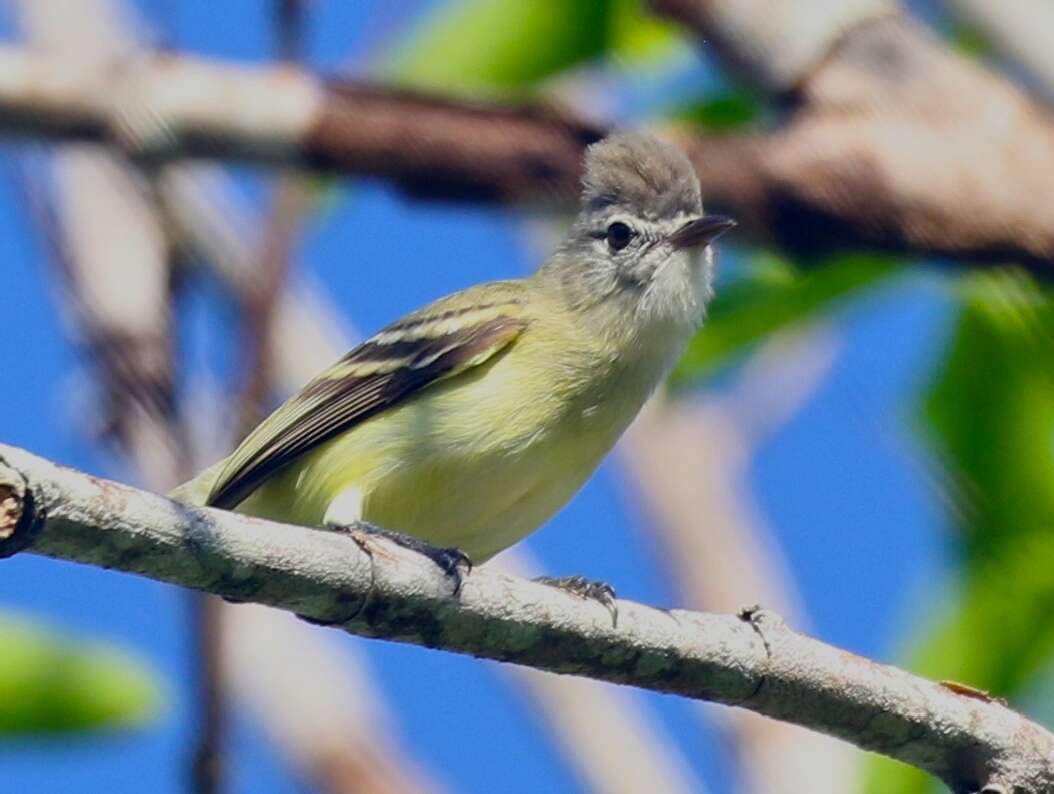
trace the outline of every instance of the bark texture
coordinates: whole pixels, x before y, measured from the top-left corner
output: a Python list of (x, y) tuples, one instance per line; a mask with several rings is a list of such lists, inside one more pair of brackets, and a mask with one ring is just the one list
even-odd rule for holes
[(452, 581), (426, 558), (382, 540), (351, 537), (192, 507), (62, 467), (15, 448), (0, 445), (0, 546), (0, 556), (22, 550), (132, 572), (237, 599), (266, 603), (359, 635), (400, 641), (732, 705), (817, 730), (930, 771), (957, 792), (1006, 791), (1040, 794), (1054, 790), (1054, 735), (1005, 706), (967, 688), (944, 686), (853, 655), (790, 630), (775, 614), (750, 608), (735, 616), (660, 609), (620, 599), (617, 625), (604, 605), (583, 600), (547, 586), (481, 568), (468, 575), (458, 596), (453, 593)]

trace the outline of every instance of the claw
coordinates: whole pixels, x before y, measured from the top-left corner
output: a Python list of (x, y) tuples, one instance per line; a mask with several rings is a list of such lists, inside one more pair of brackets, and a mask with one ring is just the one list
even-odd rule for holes
[(471, 560), (466, 553), (455, 547), (441, 548), (409, 535), (380, 527), (364, 522), (357, 522), (349, 525), (327, 525), (327, 529), (338, 532), (347, 533), (369, 554), (371, 553), (367, 546), (367, 540), (370, 535), (383, 537), (403, 547), (427, 557), (443, 571), (444, 575), (454, 580), (453, 596), (459, 596), (463, 583), (463, 579), (471, 573), (473, 565)]
[(602, 581), (590, 580), (578, 575), (558, 577), (543, 576), (535, 578), (533, 581), (557, 588), (586, 600), (596, 601), (609, 611), (612, 617), (612, 626), (616, 628), (618, 613), (616, 598), (616, 592), (612, 586)]
[(455, 547), (439, 548), (429, 546), (429, 551), (422, 551), (425, 555), (430, 557), (443, 571), (446, 576), (453, 578), (455, 583), (454, 593), (456, 597), (460, 593), (464, 578), (472, 572), (473, 564), (468, 555), (460, 549)]

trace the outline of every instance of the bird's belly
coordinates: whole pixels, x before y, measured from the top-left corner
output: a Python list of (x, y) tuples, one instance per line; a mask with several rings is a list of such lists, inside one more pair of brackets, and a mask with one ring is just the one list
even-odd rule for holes
[(483, 561), (519, 540), (550, 518), (583, 484), (638, 411), (658, 377), (632, 377), (619, 372), (600, 378), (595, 371), (562, 373), (555, 384), (549, 363), (558, 352), (524, 339), (517, 357), (501, 357), (468, 373), (432, 387), (419, 397), (393, 408), (317, 448), (268, 480), (242, 505), (242, 511), (299, 524), (320, 526), (325, 518), (345, 522), (361, 520), (410, 534), (436, 545), (461, 547), (474, 561)]
[(520, 540), (547, 520), (583, 485), (610, 445), (606, 444), (599, 450), (597, 443), (568, 435), (552, 441), (541, 440), (513, 453), (476, 455), (469, 459), (435, 461), (431, 472), (418, 461), (383, 479), (365, 498), (363, 516), (371, 522), (405, 531), (442, 546), (455, 546), (465, 551), (474, 561), (482, 561)]
[[(551, 517), (584, 483), (635, 413), (614, 402), (606, 410), (593, 408), (587, 416), (556, 417), (539, 414), (523, 416), (476, 416), (471, 426), (453, 427), (448, 417), (439, 422), (421, 413), (443, 407), (434, 400), (395, 409), (404, 414), (384, 423), (369, 422), (311, 452), (268, 481), (242, 505), (242, 511), (305, 525), (320, 525), (335, 501), (352, 506), (342, 520), (361, 520), (410, 534), (439, 546), (456, 546), (480, 563), (524, 537)], [(476, 405), (481, 413), (489, 410), (486, 399)]]

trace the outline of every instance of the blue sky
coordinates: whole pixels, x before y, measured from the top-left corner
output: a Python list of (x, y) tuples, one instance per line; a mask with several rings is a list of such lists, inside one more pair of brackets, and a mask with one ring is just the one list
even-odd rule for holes
[[(893, 659), (916, 616), (912, 606), (939, 586), (944, 573), (943, 518), (917, 467), (912, 405), (945, 338), (950, 312), (936, 272), (916, 271), (835, 311), (831, 322), (844, 341), (835, 367), (806, 407), (763, 446), (752, 468), (751, 485), (794, 573), (818, 637), (879, 659)], [(161, 718), (144, 731), (99, 737), (0, 743), (0, 777), (9, 791), (94, 792), (183, 791), (185, 757), (195, 729), (191, 711), (192, 663), (184, 593), (143, 579), (23, 555), (2, 563), (0, 605), (77, 633), (110, 640), (145, 657), (167, 684), (168, 704)], [(481, 280), (520, 275), (534, 265), (518, 218), (492, 209), (412, 203), (383, 186), (342, 183), (305, 232), (298, 260), (322, 282), (355, 325), (367, 333), (439, 295)], [(406, 745), (451, 792), (520, 791), (579, 791), (571, 772), (535, 721), (526, 702), (506, 686), (492, 664), (414, 648), (345, 638), (363, 646), (390, 702)], [(91, 399), (90, 380), (64, 332), (48, 264), (8, 183), (0, 180), (0, 257), (4, 263), (2, 354), (17, 376), (0, 379), (0, 440), (93, 472), (115, 476), (120, 470), (87, 436), (82, 418)], [(527, 542), (552, 573), (579, 573), (610, 581), (624, 597), (669, 604), (676, 599), (639, 517), (625, 511), (619, 470), (607, 463), (568, 508)], [(228, 0), (223, 3), (140, 0), (145, 12), (167, 15), (166, 33), (180, 48), (235, 59), (266, 59), (272, 45), (262, 0)], [(380, 2), (316, 1), (312, 5), (311, 62), (321, 67), (368, 63), (412, 17)], [(234, 734), (232, 791), (268, 794), (299, 791), (249, 718), (239, 713)], [(670, 697), (643, 695), (701, 775), (723, 777), (722, 750), (710, 742), (689, 704)], [(205, 285), (192, 286), (196, 321), (186, 338), (209, 337), (218, 367), (231, 363), (231, 321)], [(260, 198), (258, 179), (243, 178), (249, 196)]]

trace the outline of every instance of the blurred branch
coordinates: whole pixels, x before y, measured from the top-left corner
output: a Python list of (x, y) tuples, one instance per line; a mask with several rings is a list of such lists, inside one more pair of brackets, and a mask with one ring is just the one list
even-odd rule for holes
[[(833, 363), (837, 345), (830, 332), (814, 330), (790, 338), (784, 333), (769, 343), (743, 367), (730, 396), (653, 400), (626, 432), (619, 445), (619, 460), (648, 516), (681, 604), (700, 610), (733, 611), (744, 604), (763, 603), (797, 625), (804, 625), (803, 610), (776, 540), (757, 510), (749, 488), (749, 469), (759, 442), (788, 420), (817, 387)], [(707, 708), (703, 714), (718, 721), (735, 739), (733, 747), (744, 791), (761, 794), (789, 791), (809, 791), (815, 794), (842, 794), (853, 788), (853, 752), (848, 745), (740, 709), (719, 713)]]
[[(735, 184), (741, 219), (790, 250), (816, 254), (833, 246), (865, 246), (988, 262), (1015, 260), (1049, 277), (1054, 259), (1054, 224), (1042, 207), (1054, 194), (1054, 185), (1044, 176), (1054, 164), (1054, 119), (1046, 108), (1003, 77), (955, 53), (907, 16), (896, 13), (895, 3), (852, 2), (807, 59), (777, 81), (756, 80), (757, 85), (787, 103), (792, 112), (780, 129), (738, 142), (753, 147), (749, 166), (716, 181), (723, 191)], [(776, 64), (790, 34), (774, 47), (772, 20), (815, 17), (831, 7), (829, 0), (730, 2), (726, 0), (651, 0), (654, 7), (696, 30), (705, 46), (711, 43), (721, 52), (750, 52), (762, 63)], [(711, 151), (686, 133), (681, 138), (698, 164), (704, 164)], [(758, 67), (743, 72), (756, 79)]]
[[(104, 416), (102, 428), (116, 437), (149, 489), (166, 491), (183, 479), (189, 470), (186, 441), (176, 417), (173, 371), (170, 247), (155, 207), (150, 180), (112, 149), (91, 143), (59, 147), (52, 153), (21, 154), (15, 165), (16, 180), (43, 241), (57, 267), (75, 322), (74, 332), (80, 336), (100, 372), (106, 402), (97, 411)], [(110, 33), (112, 21), (101, 8), (87, 13), (60, 0), (20, 0), (14, 4), (24, 33), (38, 52), (62, 53), (89, 71), (102, 69), (108, 58), (128, 52)]]
[[(167, 491), (190, 474), (190, 446), (176, 415), (173, 372), (172, 291), (174, 255), (156, 201), (156, 173), (141, 173), (117, 151), (95, 143), (61, 146), (50, 158), (62, 212), (54, 215), (52, 228), (42, 227), (42, 234), (49, 236), (82, 328), (101, 370), (106, 389), (110, 427), (139, 474), (153, 490)], [(110, 58), (129, 50), (117, 33), (117, 8), (90, 9), (84, 3), (72, 7), (60, 0), (22, 0), (16, 4), (21, 27), (36, 49), (64, 55), (87, 70), (101, 71)], [(215, 794), (219, 787), (219, 761), (214, 752), (196, 754), (192, 774), (197, 794)], [(205, 611), (205, 598), (193, 592), (191, 604), (199, 650), (213, 644), (218, 627)], [(221, 692), (206, 684), (202, 705), (206, 729), (199, 732), (202, 747), (215, 746), (211, 717), (222, 709)], [(212, 681), (213, 660), (199, 651), (201, 681)]]
[[(378, 717), (381, 707), (375, 685), (349, 648), (335, 649), (313, 629), (272, 610), (252, 610), (220, 608), (224, 627), (223, 650), (226, 686), (245, 701), (262, 720), (271, 740), (292, 764), (296, 773), (318, 790), (338, 794), (405, 794), (437, 791), (437, 784), (408, 757)], [(260, 299), (261, 247), (253, 244), (265, 222), (231, 186), (228, 178), (212, 165), (188, 164), (165, 168), (159, 186), (178, 239), (190, 260), (199, 260), (216, 273), (243, 310)], [(276, 292), (268, 329), (269, 387), (285, 393), (296, 389), (350, 347), (351, 334), (319, 290), (313, 289), (307, 274), (297, 267), (295, 276)], [(270, 239), (292, 240), (272, 224), (264, 235), (263, 257), (273, 259), (287, 244), (272, 247)], [(294, 217), (282, 211), (281, 227), (292, 230)], [(284, 201), (276, 200), (271, 216), (284, 205)], [(293, 273), (292, 261), (284, 266)]]
[(356, 538), (183, 505), (156, 495), (67, 469), (12, 447), (0, 445), (0, 504), (5, 505), (0, 531), (0, 557), (22, 550), (140, 574), (233, 598), (271, 605), (365, 636), (391, 639), (738, 706), (821, 731), (930, 771), (957, 792), (997, 790), (1039, 794), (1054, 789), (1054, 735), (982, 693), (936, 684), (891, 667), (874, 663), (793, 632), (774, 614), (755, 608), (735, 616), (657, 609), (620, 599), (616, 627), (606, 608), (554, 588), (481, 568), (468, 575), (456, 599), (449, 579), (429, 559), (382, 539)]
[(273, 328), (284, 288), (293, 248), (302, 217), (310, 202), (307, 186), (293, 181), (283, 180), (274, 191), (270, 216), (265, 228), (265, 241), (259, 256), (254, 289), (245, 295), (243, 301), (244, 327), (244, 345), (243, 390), (238, 400), (241, 428), (240, 437), (244, 437), (265, 415), (272, 388), (273, 356), (271, 341), (274, 336)]
[[(116, 438), (150, 489), (170, 489), (188, 470), (185, 447), (175, 411), (171, 357), (168, 250), (137, 175), (100, 146), (78, 145), (67, 147), (31, 165), (24, 154), (15, 166), (16, 184), (27, 198), (26, 205), (61, 278), (60, 285), (74, 321), (70, 330), (83, 343), (98, 371), (104, 399), (88, 416), (102, 417), (89, 427)], [(52, 189), (42, 183), (50, 170)]]
[(345, 80), (325, 80), (287, 65), (252, 68), (166, 54), (114, 62), (105, 70), (84, 69), (77, 63), (15, 47), (0, 47), (0, 132), (50, 138), (113, 141), (142, 158), (211, 157), (241, 159), (281, 166), (305, 167), (390, 179), (412, 194), (444, 199), (517, 200), (558, 197), (565, 200), (577, 194), (582, 147), (602, 136), (602, 131), (557, 110), (534, 105), (498, 106), (473, 105)]
[(986, 0), (944, 0), (945, 4), (959, 17), (978, 29), (993, 41), (997, 50), (1034, 80), (1049, 102), (1054, 102), (1054, 50), (1051, 46), (1050, 35), (1054, 27), (1054, 6), (1047, 0), (1002, 0), (998, 4)]
[[(647, 790), (666, 794), (704, 794), (707, 790), (694, 774), (656, 720), (653, 713), (624, 690), (595, 681), (575, 677), (554, 675), (526, 667), (507, 666), (502, 669), (523, 692), (538, 716), (545, 721), (552, 743), (574, 768), (589, 791), (595, 794), (638, 794)], [(487, 568), (520, 577), (535, 577), (542, 572), (524, 547), (504, 551)]]
[(647, 0), (655, 12), (673, 19), (697, 34), (703, 48), (716, 50), (722, 60), (749, 82), (769, 94), (780, 94), (793, 90), (827, 59), (843, 37), (851, 35), (857, 27), (897, 14), (898, 0)]
[(306, 47), (306, 40), (305, 31), (306, 27), (305, 0), (274, 0), (274, 5), (276, 21), (275, 27), (276, 39), (276, 55), (279, 60), (295, 63), (302, 60)]
[[(254, 281), (256, 286), (242, 303), (243, 332), (242, 359), (243, 386), (240, 393), (232, 395), (238, 418), (240, 438), (246, 436), (266, 414), (272, 387), (272, 331), (277, 307), (286, 279), (297, 232), (308, 203), (307, 188), (294, 176), (282, 175), (272, 193), (272, 204)], [(225, 633), (231, 630), (224, 618), (220, 599), (207, 595), (196, 600), (198, 648), (201, 669), (200, 694), (202, 705), (202, 724), (197, 739), (195, 774), (198, 794), (216, 794), (220, 788), (227, 719), (225, 711), (225, 682), (234, 678), (224, 675)], [(303, 49), (303, 30), (302, 7), (299, 0), (277, 0), (277, 57), (286, 60), (297, 58)], [(316, 770), (318, 759), (311, 758), (309, 769)], [(371, 767), (368, 757), (361, 764), (363, 771)], [(251, 638), (251, 632), (243, 632), (245, 637)]]
[[(272, 388), (274, 326), (301, 224), (311, 205), (309, 183), (296, 175), (283, 174), (272, 191), (269, 216), (264, 224), (264, 240), (255, 279), (256, 289), (244, 294), (248, 299), (242, 301), (247, 323), (246, 338), (248, 375), (241, 401), (243, 430), (247, 433), (263, 418), (267, 409), (266, 401)], [(305, 32), (306, 27), (305, 0), (273, 0), (275, 13), (276, 59), (294, 67), (302, 60), (306, 49)]]
[[(243, 438), (267, 413), (267, 401), (272, 388), (273, 328), (301, 224), (311, 204), (308, 184), (296, 175), (282, 174), (272, 192), (269, 214), (264, 226), (262, 249), (256, 258), (259, 264), (254, 268), (254, 289), (243, 293), (245, 385), (239, 399), (241, 430), (238, 435)], [(303, 56), (305, 35), (304, 0), (274, 0), (276, 45), (276, 58), (291, 66)]]
[[(211, 165), (181, 165), (165, 169), (161, 179), (161, 190), (180, 243), (190, 257), (202, 260), (223, 282), (235, 300), (245, 305), (257, 299), (253, 297), (258, 287), (259, 252), (251, 242), (262, 222), (230, 186), (226, 176)], [(279, 291), (271, 322), (269, 343), (275, 368), (272, 374), (280, 382), (279, 391), (291, 394), (353, 346), (353, 336), (335, 308), (302, 269), (297, 269), (297, 278)]]
[(390, 718), (376, 696), (374, 682), (355, 654), (315, 628), (273, 609), (246, 605), (220, 605), (224, 619), (223, 654), (225, 678), (238, 696), (248, 703), (291, 763), (316, 790), (341, 794), (425, 794), (438, 789), (401, 751), (391, 735)]
[(194, 665), (196, 669), (195, 687), (197, 700), (197, 729), (193, 733), (193, 751), (188, 755), (190, 780), (195, 794), (217, 794), (222, 790), (225, 777), (225, 768), (223, 752), (226, 723), (227, 694), (223, 679), (221, 648), (225, 631), (220, 600), (207, 593), (189, 592), (191, 613)]
[[(796, 109), (784, 126), (769, 134), (709, 135), (683, 129), (673, 132), (694, 159), (711, 206), (734, 214), (754, 235), (806, 256), (852, 245), (994, 263), (1014, 260), (1049, 276), (1054, 265), (1054, 222), (1044, 208), (1054, 204), (1054, 183), (1043, 176), (1054, 166), (1054, 117), (1009, 82), (952, 53), (913, 22), (884, 11), (852, 27), (845, 20), (823, 54), (783, 97)], [(12, 46), (0, 48), (0, 130), (12, 134), (115, 141), (140, 158), (228, 157), (290, 167), (299, 166), (390, 180), (412, 195), (436, 199), (570, 204), (577, 192), (583, 146), (603, 135), (603, 128), (551, 107), (527, 104), (511, 106), (471, 104), (344, 80), (323, 80), (288, 66), (252, 69), (169, 55), (114, 63), (102, 73)], [(691, 18), (680, 15), (706, 34), (709, 17)], [(708, 33), (714, 39), (734, 43), (727, 30)], [(767, 16), (751, 1), (755, 20)], [(707, 4), (683, 2), (681, 10)]]
[[(399, 749), (393, 738), (379, 734), (375, 712), (348, 732), (348, 721), (364, 715), (365, 707), (344, 701), (352, 668), (321, 675), (323, 651), (302, 637), (288, 647), (310, 652), (315, 675), (297, 691), (315, 691), (311, 704), (291, 700), (288, 680), (304, 670), (304, 659), (283, 656), (272, 640), (279, 631), (264, 618), (243, 625), (226, 611), (208, 610), (205, 622), (213, 626), (223, 619), (224, 645), (238, 661), (247, 646), (268, 649), (253, 659), (251, 672), (245, 665), (220, 686), (213, 674), (202, 678), (213, 683), (205, 691), (204, 711), (220, 707), (219, 691), (237, 689), (263, 717), (274, 741), (297, 766), (296, 771), (320, 790), (338, 794), (402, 794), (436, 790), (422, 775), (411, 775), (412, 763)], [(167, 232), (174, 235), (184, 254), (203, 258), (235, 276), (248, 289), (259, 291), (260, 252), (248, 241), (256, 236), (257, 224), (237, 226), (241, 218), (235, 208), (223, 205), (222, 197), (230, 195), (229, 179), (212, 165), (173, 165), (154, 172), (156, 196), (162, 199)], [(19, 10), (36, 47), (48, 47), (66, 58), (74, 45), (78, 54), (91, 50), (92, 68), (117, 58), (141, 55), (140, 31), (126, 5), (112, 0), (81, 0), (72, 6), (64, 0), (24, 0)], [(278, 307), (270, 323), (270, 349), (289, 359), (289, 338), (308, 345), (296, 358), (310, 362), (318, 341), (310, 333), (339, 336), (337, 329), (324, 326), (315, 312), (320, 308), (299, 282), (294, 288), (278, 290)], [(315, 702), (328, 697), (342, 704), (344, 725), (324, 719)], [(301, 743), (289, 748), (282, 743), (290, 736), (274, 718), (278, 711), (295, 720)], [(217, 653), (204, 657), (214, 670), (222, 660)], [(360, 681), (354, 695), (365, 698), (366, 681)], [(217, 723), (205, 717), (204, 734)], [(203, 741), (208, 756), (213, 740)], [(288, 617), (272, 612), (272, 621)], [(210, 603), (213, 597), (200, 597), (202, 604)], [(303, 627), (300, 634), (318, 635)], [(254, 636), (254, 630), (264, 631), (264, 636)]]
[(697, 34), (704, 49), (717, 51), (723, 62), (739, 73), (742, 78), (766, 93), (777, 95), (788, 93), (800, 86), (829, 58), (844, 38), (854, 35), (858, 29), (898, 14), (898, 0), (647, 0), (654, 11), (675, 21)]

